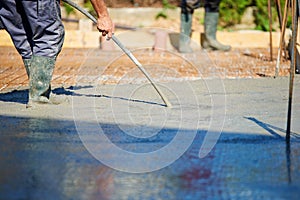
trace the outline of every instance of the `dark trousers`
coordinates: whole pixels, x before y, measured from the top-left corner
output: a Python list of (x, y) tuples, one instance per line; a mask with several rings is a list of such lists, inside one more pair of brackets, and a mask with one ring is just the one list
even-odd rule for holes
[(204, 6), (205, 10), (205, 12), (219, 12), (219, 5), (221, 1), (222, 0), (182, 0), (181, 3), (181, 12), (187, 14), (193, 14), (194, 10), (202, 6)]
[(10, 36), (17, 50), (23, 59), (29, 59), (33, 55), (50, 57), (55, 59), (61, 50), (64, 38), (64, 28), (61, 19), (59, 0), (0, 0), (0, 17), (3, 24)]

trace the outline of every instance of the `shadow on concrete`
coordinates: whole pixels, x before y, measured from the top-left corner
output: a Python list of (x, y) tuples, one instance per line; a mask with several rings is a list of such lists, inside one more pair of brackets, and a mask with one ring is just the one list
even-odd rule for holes
[[(73, 86), (66, 88), (62, 87), (53, 89), (52, 93), (57, 95), (76, 96), (81, 96), (95, 98), (95, 97), (100, 98), (116, 99), (135, 102), (144, 103), (152, 105), (157, 105), (165, 107), (165, 105), (163, 104), (149, 101), (145, 101), (136, 99), (130, 99), (123, 97), (118, 97), (106, 95), (101, 95), (89, 94), (91, 95), (76, 93), (76, 90), (93, 88), (93, 86)], [(28, 89), (24, 89), (26, 90), (15, 90), (8, 92), (4, 93), (0, 93), (0, 101), (7, 102), (17, 103), (22, 104), (27, 104), (29, 95), (28, 94)]]
[[(7, 102), (18, 103), (23, 104), (27, 104), (28, 102), (29, 94), (29, 90), (27, 89), (23, 89), (25, 90), (14, 90), (4, 93), (0, 93), (0, 101)], [(64, 88), (60, 87), (62, 88), (57, 88), (51, 91), (55, 94), (62, 95), (60, 94), (68, 95), (72, 95), (72, 92), (64, 89)]]
[[(29, 94), (29, 90), (27, 89), (23, 89), (25, 90), (13, 90), (8, 92), (2, 93), (0, 93), (0, 101), (6, 102), (10, 102), (24, 104), (28, 103)], [(93, 87), (91, 86), (86, 86), (74, 87), (72, 86), (66, 89), (62, 87), (53, 89), (52, 92), (53, 93), (58, 95), (77, 96), (82, 96), (82, 95), (74, 93), (72, 90), (78, 89), (91, 88)]]
[[(273, 130), (281, 131), (279, 132), (286, 133), (286, 130), (275, 126), (267, 123), (265, 123), (252, 117), (244, 117), (244, 118), (254, 122), (255, 123), (270, 133), (272, 136), (280, 138), (284, 138), (282, 136), (275, 131)], [(294, 132), (291, 132), (291, 135), (296, 138), (300, 139), (300, 135)]]
[(94, 88), (94, 86), (72, 86), (67, 88), (60, 87), (62, 88), (57, 88), (52, 91), (55, 94), (60, 95), (79, 96), (89, 97), (96, 98), (94, 97), (98, 98), (117, 99), (127, 101), (135, 102), (144, 103), (152, 105), (157, 105), (165, 107), (165, 104), (155, 103), (157, 102), (146, 101), (135, 99), (130, 99), (123, 97), (112, 96), (108, 95), (104, 95), (100, 94), (101, 95), (89, 94), (81, 94), (76, 92), (76, 90), (89, 89)]
[[(6, 116), (0, 115), (0, 197), (4, 199), (150, 199), (261, 199), (298, 199), (300, 192), (300, 156), (300, 141), (296, 139), (291, 140), (292, 145), (287, 147), (284, 139), (276, 136), (259, 135), (250, 133), (237, 133), (223, 132), (214, 149), (204, 159), (199, 159), (198, 153), (207, 130), (198, 130), (197, 135), (189, 149), (176, 161), (167, 167), (154, 172), (141, 174), (130, 174), (114, 170), (104, 165), (93, 157), (85, 148), (77, 133), (74, 121), (27, 117)], [(174, 137), (178, 130), (170, 128), (163, 128), (157, 135), (150, 138), (139, 138), (129, 137), (115, 124), (99, 124), (105, 131), (108, 137), (117, 145), (123, 148), (134, 151), (140, 148), (145, 148), (145, 152), (154, 151), (168, 144)], [(130, 162), (125, 157), (122, 162)]]
[(28, 89), (24, 89), (26, 90), (15, 90), (5, 93), (0, 93), (0, 101), (7, 102), (12, 102), (16, 103), (25, 104), (28, 102)]

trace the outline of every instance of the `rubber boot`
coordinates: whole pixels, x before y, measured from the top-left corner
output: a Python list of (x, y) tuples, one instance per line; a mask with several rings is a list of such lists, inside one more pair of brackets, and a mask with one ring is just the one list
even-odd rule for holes
[(187, 14), (181, 13), (181, 19), (180, 30), (179, 47), (179, 52), (182, 53), (192, 53), (193, 51), (191, 47), (190, 46), (191, 26), (192, 28), (192, 14)]
[(205, 12), (205, 18), (204, 27), (205, 33), (203, 34), (201, 34), (201, 45), (203, 49), (212, 50), (228, 51), (232, 48), (231, 47), (230, 45), (224, 45), (219, 42), (216, 38), (217, 27), (219, 18), (219, 13), (217, 12)]
[(55, 64), (55, 58), (50, 58), (42, 56), (33, 56), (31, 60), (29, 78), (29, 101), (27, 107), (32, 107), (33, 104), (41, 104), (52, 103), (49, 101), (51, 89), (50, 84)]
[(31, 59), (23, 59), (23, 61), (26, 71), (28, 78), (29, 78), (30, 73)]

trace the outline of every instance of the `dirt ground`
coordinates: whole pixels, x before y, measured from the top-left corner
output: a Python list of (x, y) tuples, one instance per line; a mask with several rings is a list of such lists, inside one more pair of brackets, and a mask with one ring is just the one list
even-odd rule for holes
[[(163, 82), (189, 80), (218, 77), (224, 79), (274, 77), (275, 73), (277, 53), (278, 49), (274, 48), (272, 51), (273, 58), (271, 61), (270, 48), (233, 48), (230, 52), (210, 51), (203, 50), (199, 47), (197, 51), (191, 54), (179, 54), (176, 49), (169, 51), (160, 51), (152, 49), (136, 49), (133, 53), (140, 62), (155, 81)], [(97, 48), (90, 49), (72, 48), (64, 48), (58, 57), (52, 81), (53, 87), (68, 86), (78, 83), (89, 84), (93, 84), (97, 83), (104, 84), (139, 83), (147, 80), (130, 59), (118, 48), (115, 50), (107, 51)], [(28, 86), (28, 79), (21, 59), (14, 47), (0, 46), (0, 92), (16, 89)], [(163, 28), (170, 30), (179, 30), (179, 18), (175, 18), (176, 22), (171, 22), (167, 20), (156, 20), (153, 26)], [(290, 62), (283, 57), (280, 65), (279, 76), (288, 76), (289, 72)], [(193, 26), (193, 31), (198, 32), (203, 31), (203, 25), (199, 24), (199, 19), (195, 19)], [(146, 41), (141, 34), (142, 41)], [(237, 38), (228, 38), (234, 40)], [(228, 44), (232, 43), (229, 40)]]
[[(157, 81), (167, 82), (172, 81), (192, 80), (202, 78), (209, 78), (216, 77), (224, 79), (273, 77), (275, 73), (277, 51), (273, 49), (273, 61), (270, 61), (270, 56), (269, 49), (260, 48), (250, 49), (232, 49), (232, 51), (226, 52), (213, 51), (209, 52), (202, 50), (189, 55), (185, 55), (174, 52), (169, 52), (155, 51), (148, 49), (134, 51), (133, 53), (151, 76)], [(137, 70), (137, 68), (129, 58), (120, 51), (105, 51), (98, 49), (76, 49), (64, 48), (58, 58), (52, 81), (53, 86), (72, 85), (76, 83), (93, 84), (97, 81), (101, 84), (110, 84), (133, 83), (147, 81), (142, 73)], [(15, 89), (28, 85), (28, 79), (20, 57), (13, 47), (0, 47), (0, 58), (1, 62), (0, 67), (0, 91)], [(288, 76), (290, 62), (282, 59), (279, 72), (279, 76)]]

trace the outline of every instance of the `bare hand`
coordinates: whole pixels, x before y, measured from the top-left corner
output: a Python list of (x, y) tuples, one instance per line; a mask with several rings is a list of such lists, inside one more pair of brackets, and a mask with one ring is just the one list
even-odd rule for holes
[(104, 16), (106, 17), (99, 17), (97, 21), (97, 28), (102, 34), (102, 36), (107, 36), (107, 39), (110, 39), (112, 36), (114, 32), (114, 25), (110, 17), (108, 16)]

